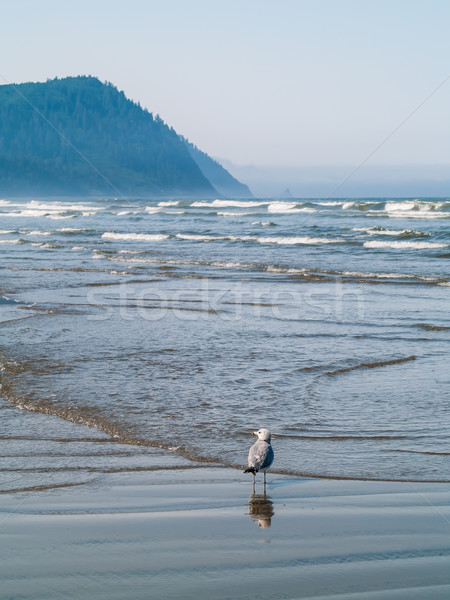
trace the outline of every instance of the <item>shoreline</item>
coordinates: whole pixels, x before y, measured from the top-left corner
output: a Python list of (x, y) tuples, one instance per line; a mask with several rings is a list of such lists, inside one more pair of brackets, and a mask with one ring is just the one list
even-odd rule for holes
[[(244, 463), (246, 457), (245, 450), (243, 455), (244, 459), (242, 465), (223, 462), (210, 458), (191, 455), (179, 448), (136, 439), (124, 439), (95, 425), (91, 425), (59, 415), (58, 412), (48, 412), (37, 409), (29, 409), (24, 404), (19, 404), (11, 400), (7, 400), (0, 395), (0, 402), (4, 408), (11, 408), (14, 421), (18, 415), (25, 417), (28, 426), (31, 422), (28, 417), (35, 416), (42, 422), (48, 423), (48, 419), (52, 420), (58, 424), (62, 422), (68, 431), (75, 434), (74, 439), (65, 439), (59, 436), (55, 437), (38, 438), (33, 436), (0, 436), (0, 444), (9, 440), (35, 442), (56, 442), (67, 443), (88, 441), (94, 443), (101, 443), (110, 444), (118, 448), (123, 447), (139, 450), (146, 449), (151, 455), (154, 451), (161, 456), (178, 457), (180, 465), (184, 468), (203, 468), (214, 467), (227, 468), (239, 472), (247, 467)], [(270, 469), (271, 474), (294, 478), (327, 480), (334, 481), (425, 484), (450, 484), (450, 480), (442, 479), (423, 479), (362, 477), (314, 473), (309, 473), (275, 469)], [(170, 464), (162, 464), (156, 467), (131, 467), (127, 468), (113, 467), (107, 468), (101, 467), (85, 468), (86, 473), (108, 473), (140, 471), (152, 471), (158, 469), (171, 469), (179, 467), (170, 460)], [(0, 494), (20, 492), (31, 492), (42, 487), (29, 486), (21, 489), (0, 490)], [(79, 483), (50, 485), (45, 488), (72, 486)], [(91, 435), (79, 437), (83, 429), (89, 431)], [(45, 473), (45, 467), (40, 467), (40, 471)], [(249, 446), (252, 440), (249, 435)], [(115, 455), (113, 450), (110, 455)]]

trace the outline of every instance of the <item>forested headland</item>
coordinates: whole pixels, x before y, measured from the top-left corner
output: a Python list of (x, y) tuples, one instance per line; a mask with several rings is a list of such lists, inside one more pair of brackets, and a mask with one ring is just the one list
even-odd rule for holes
[(63, 195), (96, 194), (146, 196), (197, 195), (208, 197), (217, 195), (252, 196), (247, 187), (236, 180), (218, 163), (192, 145), (161, 119), (128, 98), (111, 83), (103, 83), (95, 77), (81, 76), (50, 80), (44, 83), (30, 83), (0, 86), (0, 194), (27, 195)]

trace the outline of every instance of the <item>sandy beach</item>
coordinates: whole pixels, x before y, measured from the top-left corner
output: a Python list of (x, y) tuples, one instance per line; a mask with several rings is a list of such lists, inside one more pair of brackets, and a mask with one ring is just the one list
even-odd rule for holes
[(2, 599), (59, 599), (63, 598), (116, 599), (210, 598), (219, 599), (363, 599), (446, 600), (450, 594), (450, 485), (308, 479), (269, 474), (266, 496), (260, 480), (253, 495), (252, 482), (238, 470), (194, 464), (184, 468), (158, 469), (156, 457), (154, 471), (102, 474), (87, 484), (0, 496)]

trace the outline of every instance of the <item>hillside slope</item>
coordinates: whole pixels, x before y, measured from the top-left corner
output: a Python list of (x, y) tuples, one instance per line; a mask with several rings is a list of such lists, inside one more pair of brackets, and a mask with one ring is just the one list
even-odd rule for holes
[(235, 178), (219, 163), (204, 152), (199, 149), (193, 144), (186, 140), (184, 140), (191, 156), (200, 168), (202, 172), (214, 186), (220, 194), (234, 198), (248, 198), (253, 196), (248, 186), (240, 182)]
[(215, 196), (218, 192), (191, 155), (183, 139), (160, 119), (129, 99), (110, 83), (102, 83), (97, 78), (81, 76), (50, 80), (44, 83), (32, 83), (0, 86), (0, 194), (60, 194), (65, 195), (88, 194), (119, 194), (152, 196), (185, 195)]

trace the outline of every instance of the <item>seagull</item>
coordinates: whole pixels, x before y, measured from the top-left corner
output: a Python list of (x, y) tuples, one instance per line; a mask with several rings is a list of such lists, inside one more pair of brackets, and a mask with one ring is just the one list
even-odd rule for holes
[(248, 468), (243, 473), (252, 473), (254, 477), (253, 483), (255, 484), (256, 473), (261, 470), (264, 474), (264, 484), (266, 484), (266, 471), (272, 465), (274, 458), (274, 453), (271, 444), (271, 435), (269, 430), (264, 428), (252, 433), (258, 437), (258, 440), (251, 446), (248, 457)]

